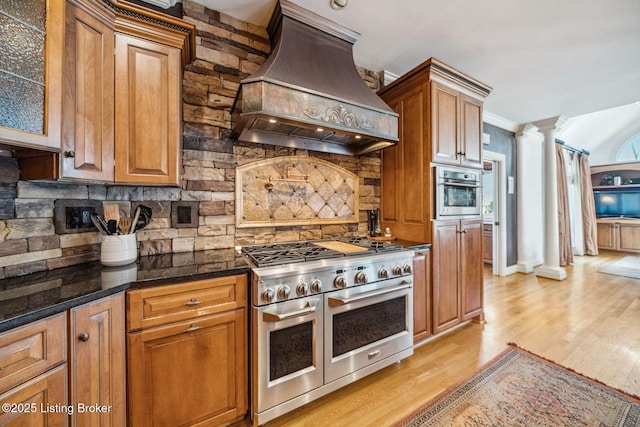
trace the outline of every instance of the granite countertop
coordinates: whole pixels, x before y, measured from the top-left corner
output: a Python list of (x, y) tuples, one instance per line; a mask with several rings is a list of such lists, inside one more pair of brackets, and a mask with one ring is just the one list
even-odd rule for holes
[(125, 290), (170, 284), (250, 272), (249, 267), (243, 257), (233, 249), (220, 249), (204, 251), (139, 257), (136, 263), (120, 267), (103, 267), (99, 261), (0, 280), (0, 332), (5, 331)]
[(419, 250), (431, 249), (432, 248), (432, 244), (430, 243), (418, 242), (399, 239), (392, 242), (403, 246), (407, 249), (418, 251)]

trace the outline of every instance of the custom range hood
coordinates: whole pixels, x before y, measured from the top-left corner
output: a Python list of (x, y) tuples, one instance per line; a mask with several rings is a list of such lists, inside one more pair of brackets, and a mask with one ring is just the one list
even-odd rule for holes
[(358, 155), (377, 150), (396, 144), (398, 140), (398, 115), (364, 83), (353, 62), (352, 47), (359, 34), (285, 0), (279, 0), (268, 27), (273, 52), (263, 65), (252, 75), (242, 81), (232, 112), (232, 137), (241, 141), (285, 146), (341, 154)]

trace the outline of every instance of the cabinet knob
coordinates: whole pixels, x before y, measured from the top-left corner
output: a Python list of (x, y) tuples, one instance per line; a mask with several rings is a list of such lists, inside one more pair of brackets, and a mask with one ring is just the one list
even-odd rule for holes
[(79, 340), (84, 342), (88, 341), (90, 337), (88, 333), (86, 332), (82, 332), (78, 337)]
[(184, 304), (186, 306), (193, 306), (201, 304), (201, 303), (202, 302), (195, 298), (192, 298), (192, 299)]
[(200, 329), (201, 327), (195, 324), (192, 324), (182, 332), (187, 333), (192, 332)]
[(69, 150), (71, 151), (64, 151), (63, 156), (69, 158), (74, 158), (75, 156), (75, 151)]

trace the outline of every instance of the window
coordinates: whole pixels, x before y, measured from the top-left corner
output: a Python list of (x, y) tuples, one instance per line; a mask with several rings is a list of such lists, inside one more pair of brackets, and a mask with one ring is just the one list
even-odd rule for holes
[(617, 155), (616, 161), (619, 162), (640, 161), (640, 134), (637, 134), (621, 147)]

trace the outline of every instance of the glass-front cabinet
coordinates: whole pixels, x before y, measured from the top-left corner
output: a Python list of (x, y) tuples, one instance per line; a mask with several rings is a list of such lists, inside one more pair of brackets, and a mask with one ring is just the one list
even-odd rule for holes
[(4, 29), (0, 33), (0, 144), (4, 142), (25, 147), (59, 150), (60, 144), (64, 35), (64, 14), (65, 2), (61, 0), (2, 0), (0, 4), (0, 26)]

